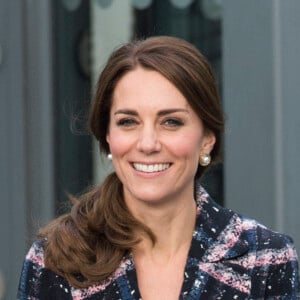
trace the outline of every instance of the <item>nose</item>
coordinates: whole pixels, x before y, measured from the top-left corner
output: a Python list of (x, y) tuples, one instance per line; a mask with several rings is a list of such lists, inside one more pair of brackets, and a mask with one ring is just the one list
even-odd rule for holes
[(158, 134), (153, 126), (145, 126), (140, 132), (137, 144), (137, 149), (142, 152), (149, 154), (154, 153), (160, 151), (161, 147), (161, 143), (160, 143)]

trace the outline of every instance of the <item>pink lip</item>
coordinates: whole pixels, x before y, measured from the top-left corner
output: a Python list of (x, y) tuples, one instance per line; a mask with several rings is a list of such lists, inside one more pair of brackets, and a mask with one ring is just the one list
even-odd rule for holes
[(140, 177), (147, 179), (152, 179), (160, 177), (165, 174), (168, 170), (167, 168), (167, 170), (155, 172), (149, 173), (144, 172), (140, 171), (134, 169), (135, 173)]

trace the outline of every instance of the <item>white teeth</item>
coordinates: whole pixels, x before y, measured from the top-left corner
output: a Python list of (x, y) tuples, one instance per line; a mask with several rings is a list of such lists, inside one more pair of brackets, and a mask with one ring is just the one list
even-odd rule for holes
[(139, 171), (148, 173), (157, 172), (165, 170), (170, 167), (170, 165), (169, 163), (161, 164), (157, 164), (147, 165), (138, 163), (134, 163), (133, 165), (135, 169)]

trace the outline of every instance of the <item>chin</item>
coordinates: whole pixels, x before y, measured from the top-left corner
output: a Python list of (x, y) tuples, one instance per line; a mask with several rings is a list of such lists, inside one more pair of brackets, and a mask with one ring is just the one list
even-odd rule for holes
[(157, 191), (153, 192), (149, 192), (147, 193), (144, 189), (142, 193), (137, 193), (134, 195), (133, 195), (136, 200), (136, 201), (140, 201), (146, 204), (151, 205), (157, 205), (173, 201), (174, 197), (174, 193), (173, 191), (170, 193), (158, 194)]

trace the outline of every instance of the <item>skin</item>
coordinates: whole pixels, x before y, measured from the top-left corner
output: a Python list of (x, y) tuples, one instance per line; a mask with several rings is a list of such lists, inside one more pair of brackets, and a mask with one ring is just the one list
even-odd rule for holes
[(141, 243), (136, 247), (134, 254), (140, 290), (144, 299), (178, 299), (183, 277), (185, 264), (189, 249), (195, 222), (196, 208), (193, 196), (194, 184), (194, 178), (198, 165), (199, 155), (210, 153), (215, 142), (215, 136), (204, 128), (202, 121), (192, 109), (185, 98), (176, 87), (158, 72), (139, 67), (128, 73), (117, 83), (113, 96), (107, 140), (109, 144), (115, 170), (123, 184), (124, 196), (127, 206), (134, 216), (146, 224), (157, 237), (157, 243), (153, 246), (147, 237), (143, 237)]

